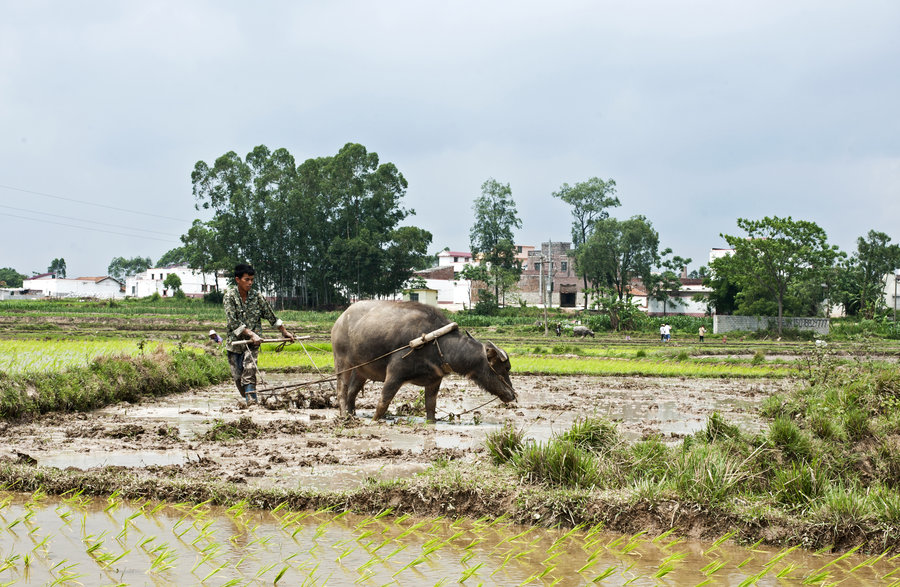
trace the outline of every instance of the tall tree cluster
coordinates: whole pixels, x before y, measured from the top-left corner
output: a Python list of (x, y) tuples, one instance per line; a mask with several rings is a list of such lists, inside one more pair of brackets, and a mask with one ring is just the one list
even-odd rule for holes
[(518, 216), (510, 185), (501, 183), (491, 177), (481, 185), (482, 194), (474, 200), (475, 222), (470, 230), (470, 246), (473, 257), (479, 261), (478, 268), (467, 272), (465, 277), (485, 282), (494, 288), (493, 299), (495, 303), (500, 300), (501, 296), (516, 283), (521, 273), (521, 267), (516, 258), (517, 251), (514, 242), (513, 228), (521, 228), (522, 223)]
[(334, 156), (310, 159), (298, 165), (286, 149), (269, 150), (266, 146), (257, 146), (244, 159), (232, 151), (220, 157), (211, 165), (199, 160), (192, 174), (193, 191), (198, 207), (213, 212), (211, 221), (196, 221), (182, 239), (185, 259), (192, 267), (205, 270), (228, 269), (238, 262), (250, 262), (257, 270), (257, 280), (261, 288), (303, 306), (327, 307), (354, 297), (376, 297), (396, 293), (412, 274), (412, 268), (423, 259), (432, 234), (419, 228), (399, 224), (414, 212), (401, 206), (408, 183), (393, 163), (380, 163), (376, 153), (369, 153), (363, 145), (348, 143)]
[(737, 291), (734, 300), (738, 314), (777, 315), (779, 333), (781, 333), (786, 308), (793, 315), (815, 315), (826, 298), (832, 268), (841, 254), (836, 246), (828, 244), (826, 232), (814, 222), (776, 217), (755, 220), (738, 218), (737, 225), (746, 233), (742, 235), (721, 235), (734, 250), (734, 255), (715, 260), (712, 264), (713, 275), (722, 282), (733, 284)]

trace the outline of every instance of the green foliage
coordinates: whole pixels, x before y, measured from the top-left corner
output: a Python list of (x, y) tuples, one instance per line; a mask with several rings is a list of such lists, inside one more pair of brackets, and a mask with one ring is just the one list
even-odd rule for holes
[(144, 396), (158, 396), (185, 391), (190, 388), (219, 382), (229, 378), (228, 365), (219, 357), (186, 351), (176, 351), (170, 354), (156, 353), (134, 357), (98, 357), (87, 367), (71, 368), (61, 372), (23, 374), (19, 376), (0, 375), (0, 419), (14, 419), (54, 411), (87, 411), (122, 401), (137, 402)]
[(152, 266), (152, 260), (148, 257), (142, 257), (139, 256), (128, 259), (121, 257), (114, 257), (109, 264), (107, 270), (108, 275), (117, 279), (122, 280), (127, 277), (143, 272)]
[(741, 459), (719, 443), (696, 442), (683, 445), (683, 449), (676, 458), (673, 470), (673, 484), (682, 496), (698, 502), (715, 504), (725, 502), (742, 489), (742, 485), (752, 476)]
[(799, 427), (795, 422), (786, 417), (777, 417), (770, 426), (768, 437), (772, 444), (780, 449), (790, 458), (794, 460), (809, 462), (813, 454), (813, 447), (810, 438)]
[(224, 292), (217, 290), (206, 293), (203, 296), (203, 301), (210, 304), (214, 304), (218, 306), (222, 305), (224, 298)]
[(51, 262), (47, 269), (47, 273), (54, 273), (59, 278), (66, 278), (66, 263), (64, 258), (54, 258)]
[(704, 432), (704, 436), (707, 442), (715, 442), (721, 440), (733, 439), (737, 440), (741, 439), (741, 432), (738, 426), (728, 423), (719, 412), (714, 412), (708, 419)]
[(545, 443), (529, 443), (512, 457), (512, 464), (517, 472), (531, 482), (543, 483), (568, 487), (591, 487), (597, 485), (601, 478), (598, 462), (592, 453), (570, 442), (559, 440), (551, 440)]
[(515, 454), (521, 451), (524, 445), (524, 430), (518, 429), (511, 423), (507, 423), (501, 428), (491, 432), (486, 435), (485, 443), (493, 461), (498, 464), (510, 461)]
[(894, 271), (900, 267), (900, 244), (890, 244), (891, 239), (886, 233), (870, 230), (866, 239), (862, 237), (857, 238), (857, 250), (842, 266), (835, 277), (834, 291), (831, 297), (842, 304), (848, 314), (859, 314), (868, 319), (874, 319), (879, 311), (886, 309), (884, 299), (885, 277), (892, 279)]
[(494, 300), (499, 301), (514, 286), (521, 272), (521, 267), (516, 258), (513, 229), (522, 227), (522, 223), (518, 216), (509, 184), (502, 184), (491, 177), (481, 185), (482, 194), (475, 199), (473, 206), (475, 217), (474, 222), (470, 230), (470, 246), (473, 258), (478, 260), (478, 264), (483, 270), (479, 280), (494, 288)]
[(815, 464), (791, 462), (787, 466), (775, 468), (772, 489), (773, 496), (777, 502), (790, 508), (805, 507), (821, 495), (822, 489), (822, 472)]
[(0, 268), (0, 287), (19, 288), (23, 286), (23, 281), (27, 276), (19, 273), (11, 267)]
[[(773, 303), (778, 317), (783, 317), (786, 305), (794, 315), (814, 315), (825, 296), (823, 285), (839, 253), (836, 246), (828, 245), (825, 231), (813, 222), (775, 217), (766, 217), (760, 220), (737, 219), (737, 224), (747, 235), (721, 235), (736, 251), (728, 261), (717, 260), (713, 262), (713, 272), (742, 288), (736, 297), (739, 313), (765, 315), (772, 310), (764, 304)], [(779, 321), (779, 333), (783, 330)]]
[(176, 292), (180, 291), (182, 282), (179, 276), (175, 273), (169, 273), (164, 280), (163, 285), (167, 288), (171, 289)]
[[(638, 277), (648, 284), (653, 280), (652, 269), (660, 264), (659, 235), (645, 217), (638, 215), (622, 222), (611, 217), (595, 221), (592, 234), (578, 252), (576, 258), (577, 271), (601, 291), (610, 291), (616, 299), (624, 302), (629, 295), (628, 289), (633, 278)], [(612, 327), (617, 328), (615, 318)]]
[(408, 183), (393, 163), (380, 164), (377, 154), (367, 152), (363, 145), (348, 143), (335, 156), (310, 159), (297, 166), (292, 155), (285, 149), (270, 150), (261, 144), (243, 159), (233, 152), (226, 153), (211, 166), (201, 161), (196, 164), (192, 176), (194, 194), (200, 206), (213, 212), (210, 222), (196, 223), (183, 239), (192, 266), (222, 267), (242, 260), (255, 266), (259, 285), (300, 306), (326, 307), (345, 302), (345, 294), (372, 297), (397, 293), (426, 253), (432, 234), (415, 227), (400, 227), (400, 222), (413, 213), (400, 205)]
[(576, 420), (569, 430), (558, 436), (559, 440), (571, 443), (580, 448), (597, 453), (604, 453), (609, 451), (621, 441), (618, 432), (616, 422), (600, 417), (583, 417)]

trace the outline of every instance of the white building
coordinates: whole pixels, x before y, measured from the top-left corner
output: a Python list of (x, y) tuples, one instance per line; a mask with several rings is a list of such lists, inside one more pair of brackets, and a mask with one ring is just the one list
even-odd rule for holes
[(205, 273), (189, 268), (185, 265), (170, 265), (172, 266), (150, 268), (145, 271), (126, 278), (125, 289), (126, 295), (132, 297), (146, 297), (156, 293), (165, 297), (174, 295), (174, 291), (164, 285), (165, 279), (172, 274), (177, 275), (181, 281), (181, 289), (188, 297), (199, 297), (218, 288), (221, 292), (227, 288), (229, 281), (225, 276), (212, 273)]
[(22, 280), (24, 290), (40, 290), (43, 297), (78, 298), (98, 298), (105, 299), (124, 298), (123, 283), (109, 276), (66, 278), (59, 278), (53, 273), (46, 273)]
[(0, 300), (33, 300), (40, 299), (43, 295), (40, 290), (32, 290), (20, 288), (0, 288)]
[(472, 254), (467, 252), (442, 251), (437, 255), (438, 259), (438, 267), (453, 266), (454, 274), (458, 277), (460, 272), (468, 265), (473, 265)]

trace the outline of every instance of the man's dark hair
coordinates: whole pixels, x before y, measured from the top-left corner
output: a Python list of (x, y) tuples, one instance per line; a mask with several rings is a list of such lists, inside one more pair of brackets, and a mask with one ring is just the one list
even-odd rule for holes
[(234, 278), (240, 278), (244, 275), (255, 275), (255, 270), (251, 265), (242, 263), (235, 266), (234, 273)]

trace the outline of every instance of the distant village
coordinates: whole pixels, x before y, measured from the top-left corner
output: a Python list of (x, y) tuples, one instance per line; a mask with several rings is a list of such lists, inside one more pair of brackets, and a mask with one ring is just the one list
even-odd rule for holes
[[(231, 282), (228, 272), (204, 273), (180, 264), (153, 268), (128, 277), (123, 281), (108, 276), (60, 278), (54, 273), (45, 273), (24, 279), (22, 288), (0, 288), (0, 299), (86, 298), (107, 299), (141, 298), (156, 294), (167, 298), (175, 293), (163, 283), (173, 273), (180, 279), (182, 292), (188, 297), (201, 297), (209, 292), (226, 289)], [(531, 245), (516, 245), (517, 259), (521, 264), (522, 272), (516, 287), (507, 295), (506, 304), (521, 304), (538, 307), (584, 308), (584, 285), (575, 272), (571, 242), (544, 242), (539, 248)], [(437, 266), (417, 271), (410, 287), (397, 294), (396, 299), (412, 300), (454, 311), (471, 308), (478, 299), (472, 282), (460, 276), (466, 266), (477, 262), (469, 252), (444, 250), (437, 254)], [(680, 277), (681, 287), (664, 301), (651, 297), (639, 279), (632, 281), (629, 289), (632, 303), (651, 316), (674, 315), (705, 316), (712, 312), (702, 297), (712, 291), (703, 285), (703, 278), (689, 278), (685, 267)], [(732, 249), (711, 249), (709, 260), (732, 253)], [(885, 297), (891, 305), (896, 294), (886, 288)]]

